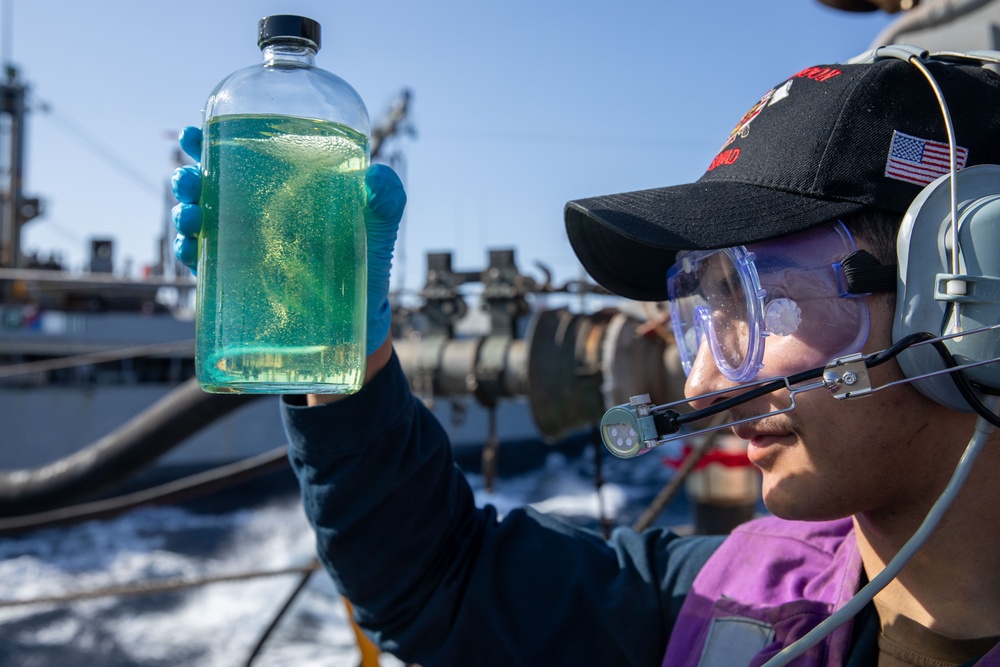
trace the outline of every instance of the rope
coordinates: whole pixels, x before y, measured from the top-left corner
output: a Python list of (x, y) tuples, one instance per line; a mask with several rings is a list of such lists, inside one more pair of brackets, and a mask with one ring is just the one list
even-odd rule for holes
[(0, 608), (10, 608), (46, 604), (62, 604), (97, 598), (152, 594), (175, 591), (217, 583), (244, 581), (267, 577), (310, 573), (320, 567), (316, 560), (306, 565), (268, 570), (255, 570), (233, 574), (211, 575), (195, 578), (181, 578), (116, 585), (57, 596), (44, 596), (28, 599), (0, 601)]
[(0, 535), (23, 532), (87, 520), (107, 518), (141, 506), (156, 503), (179, 502), (233, 485), (271, 471), (288, 467), (287, 446), (281, 446), (259, 455), (245, 459), (184, 478), (132, 493), (108, 499), (95, 501), (32, 514), (0, 519)]
[[(319, 559), (312, 559), (311, 568), (303, 571), (299, 580), (295, 587), (286, 599), (280, 610), (275, 615), (270, 623), (258, 639), (244, 666), (250, 667), (260, 653), (270, 637), (299, 595), (305, 588), (314, 571), (320, 567)], [(350, 615), (350, 607), (348, 603), (348, 616), (353, 625), (353, 619)], [(358, 639), (360, 645), (361, 638), (359, 634)], [(356, 626), (355, 627), (356, 632), (360, 632)]]
[(598, 505), (598, 518), (601, 528), (602, 537), (606, 540), (610, 538), (613, 528), (613, 520), (608, 516), (602, 490), (605, 481), (603, 470), (603, 455), (604, 446), (600, 436), (600, 427), (596, 423), (591, 426), (590, 436), (594, 449), (594, 481), (596, 498)]
[(714, 438), (705, 436), (697, 446), (693, 448), (678, 468), (675, 473), (633, 525), (634, 531), (641, 532), (650, 526), (656, 518), (674, 498), (689, 474), (693, 471), (700, 460), (714, 446)]
[(132, 358), (193, 351), (194, 347), (194, 340), (186, 340), (166, 343), (137, 346), (77, 355), (45, 360), (0, 366), (0, 378), (6, 378), (61, 369)]

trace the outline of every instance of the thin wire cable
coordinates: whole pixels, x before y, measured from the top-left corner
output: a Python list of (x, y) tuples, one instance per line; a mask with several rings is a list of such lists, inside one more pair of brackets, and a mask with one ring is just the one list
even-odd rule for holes
[(12, 60), (13, 38), (13, 21), (12, 17), (13, 11), (13, 0), (3, 0), (3, 15), (2, 19), (3, 23), (2, 46), (2, 65), (5, 67), (10, 65)]
[(0, 366), (0, 379), (45, 372), (49, 371), (96, 364), (126, 359), (167, 354), (174, 354), (194, 351), (194, 339), (163, 343), (129, 347), (37, 361)]
[(942, 91), (933, 76), (925, 65), (916, 57), (912, 57), (909, 62), (918, 69), (927, 80), (933, 90), (941, 109), (949, 144), (949, 158), (950, 180), (949, 186), (950, 196), (950, 205), (953, 247), (951, 261), (952, 274), (959, 273), (958, 256), (959, 241), (958, 234), (957, 199), (957, 182), (956, 138), (951, 115)]
[(82, 143), (119, 172), (145, 191), (154, 195), (159, 199), (162, 195), (162, 185), (142, 176), (142, 169), (133, 164), (107, 147), (105, 142), (99, 139), (74, 120), (54, 109), (52, 104), (43, 100), (35, 99), (38, 109), (43, 112), (58, 126)]
[[(917, 68), (929, 83), (939, 104), (942, 114), (949, 145), (949, 184), (952, 246), (950, 262), (952, 275), (959, 275), (959, 254), (960, 248), (958, 228), (958, 212), (956, 142), (954, 127), (949, 109), (943, 93), (936, 80), (925, 65), (915, 56), (909, 59), (909, 63)], [(956, 301), (952, 303), (953, 323), (953, 331), (961, 331), (961, 303)]]
[(942, 342), (938, 341), (933, 344), (944, 360), (949, 369), (956, 370), (951, 376), (956, 386), (963, 398), (980, 418), (986, 421), (995, 427), (1000, 427), (1000, 416), (996, 415), (996, 410), (989, 407), (975, 395), (971, 384), (962, 370), (967, 367), (960, 364)]
[(9, 600), (0, 600), (0, 609), (49, 604), (62, 604), (100, 598), (145, 595), (172, 592), (217, 583), (246, 581), (254, 579), (312, 572), (319, 568), (318, 562), (314, 560), (307, 565), (265, 570), (254, 570), (229, 574), (208, 575), (194, 578), (177, 578), (158, 581), (147, 581), (131, 584), (115, 585), (57, 596), (43, 596), (29, 599)]

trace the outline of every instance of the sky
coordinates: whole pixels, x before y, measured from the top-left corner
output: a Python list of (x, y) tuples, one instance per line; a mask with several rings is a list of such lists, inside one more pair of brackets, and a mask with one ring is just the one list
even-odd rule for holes
[(484, 269), (490, 248), (515, 248), (520, 270), (541, 279), (539, 262), (552, 272), (556, 285), (582, 276), (566, 237), (561, 213), (568, 199), (690, 182), (699, 177), (744, 112), (770, 88), (806, 66), (842, 61), (865, 50), (892, 18), (884, 14), (834, 11), (815, 0), (719, 1), (635, 0), (508, 0), (504, 2), (277, 0), (0, 0), (0, 54), (30, 87), (25, 192), (44, 200), (44, 214), (27, 224), (22, 243), (24, 251), (57, 255), (74, 271), (85, 268), (92, 238), (114, 238), (116, 271), (136, 275), (155, 260), (167, 213), (165, 188), (176, 162), (176, 132), (185, 125), (199, 125), (207, 95), (229, 72), (261, 61), (256, 36), (258, 18), (275, 13), (301, 14), (319, 20), (324, 36), (316, 64), (346, 79), (366, 101), (373, 124), (382, 120), (403, 89), (412, 91), (408, 131), (385, 145), (407, 187), (408, 205), (396, 251), (392, 288), (417, 291), (424, 283), (426, 252), (451, 251), (456, 270)]

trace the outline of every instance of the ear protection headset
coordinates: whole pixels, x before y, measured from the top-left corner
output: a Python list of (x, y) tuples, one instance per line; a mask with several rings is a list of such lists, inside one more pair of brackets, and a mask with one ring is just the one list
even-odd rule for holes
[[(1000, 418), (983, 406), (983, 395), (1000, 395), (1000, 165), (983, 164), (957, 169), (955, 128), (943, 92), (925, 63), (976, 64), (1000, 76), (1000, 51), (952, 52), (934, 53), (913, 46), (893, 45), (876, 48), (848, 61), (852, 65), (891, 59), (903, 60), (917, 68), (926, 78), (938, 101), (948, 140), (950, 171), (930, 183), (911, 201), (896, 238), (897, 260), (896, 303), (891, 348), (866, 357), (857, 353), (833, 360), (828, 366), (788, 376), (743, 383), (741, 394), (734, 396), (729, 388), (701, 396), (705, 398), (726, 394), (726, 398), (701, 409), (679, 413), (673, 409), (687, 400), (656, 406), (644, 395), (634, 396), (629, 404), (612, 407), (601, 421), (602, 440), (611, 452), (621, 458), (632, 458), (672, 440), (692, 437), (754, 419), (730, 421), (694, 432), (681, 432), (685, 425), (725, 411), (767, 393), (785, 389), (790, 397), (790, 405), (776, 412), (792, 411), (797, 394), (825, 387), (838, 399), (856, 398), (897, 384), (912, 383), (926, 396), (950, 409), (977, 413), (993, 425), (1000, 425)], [(867, 369), (896, 358), (905, 379), (872, 388)]]
[[(893, 335), (894, 344), (915, 333), (928, 332), (947, 337), (943, 343), (958, 364), (972, 366), (963, 371), (975, 389), (986, 394), (1000, 394), (1000, 363), (989, 363), (1000, 358), (1000, 331), (993, 329), (966, 335), (958, 334), (1000, 323), (1000, 165), (975, 165), (959, 171), (956, 167), (956, 140), (950, 112), (941, 90), (924, 63), (932, 60), (949, 63), (979, 63), (985, 68), (1000, 72), (1000, 51), (952, 52), (931, 54), (916, 47), (901, 45), (882, 46), (852, 59), (849, 63), (870, 63), (890, 57), (914, 64), (927, 78), (939, 102), (948, 137), (951, 171), (933, 181), (920, 192), (906, 211), (897, 239), (898, 280)], [(909, 347), (896, 358), (906, 378), (914, 378), (939, 373), (913, 383), (924, 395), (946, 406), (959, 411), (973, 411), (947, 372), (940, 354), (928, 346)]]
[(940, 341), (975, 390), (988, 396), (964, 395), (947, 372), (939, 351), (908, 346), (896, 358), (907, 378), (916, 378), (915, 387), (933, 400), (957, 410), (979, 412), (975, 432), (952, 477), (915, 534), (874, 578), (843, 606), (800, 639), (780, 652), (763, 667), (780, 667), (791, 662), (862, 610), (897, 574), (927, 540), (962, 487), (997, 422), (996, 412), (1000, 401), (1000, 282), (1000, 165), (976, 165), (958, 172), (956, 165), (956, 141), (950, 114), (939, 86), (923, 63), (931, 59), (947, 62), (977, 62), (993, 70), (1000, 61), (1000, 51), (932, 54), (911, 46), (880, 47), (851, 61), (863, 63), (885, 58), (899, 58), (919, 68), (934, 89), (943, 115), (949, 139), (950, 171), (929, 184), (917, 195), (906, 212), (897, 239), (898, 280), (893, 339), (895, 346), (916, 335), (939, 334), (945, 339)]
[[(950, 170), (923, 188), (907, 209), (897, 236), (897, 297), (891, 348), (871, 355), (854, 354), (832, 360), (826, 367), (742, 384), (738, 395), (730, 397), (729, 388), (700, 396), (704, 399), (727, 394), (707, 407), (681, 414), (672, 408), (686, 400), (656, 407), (647, 394), (632, 397), (630, 403), (609, 409), (601, 422), (602, 439), (610, 451), (621, 458), (631, 458), (676, 438), (693, 436), (757, 419), (751, 416), (682, 435), (684, 425), (724, 411), (772, 391), (787, 390), (791, 405), (768, 413), (775, 414), (794, 410), (796, 393), (825, 388), (841, 399), (858, 397), (898, 384), (913, 382), (924, 395), (952, 409), (978, 413), (975, 432), (947, 486), (915, 534), (861, 591), (806, 635), (774, 656), (764, 667), (778, 667), (794, 660), (860, 611), (893, 578), (931, 535), (962, 487), (976, 458), (1000, 421), (996, 411), (1000, 406), (1000, 165), (981, 164), (958, 171), (954, 125), (940, 86), (925, 64), (931, 62), (975, 64), (1000, 73), (1000, 51), (930, 53), (918, 47), (895, 45), (877, 48), (849, 61), (853, 65), (893, 58), (907, 62), (919, 69), (935, 92), (948, 136)], [(866, 370), (895, 357), (906, 378), (873, 389)]]

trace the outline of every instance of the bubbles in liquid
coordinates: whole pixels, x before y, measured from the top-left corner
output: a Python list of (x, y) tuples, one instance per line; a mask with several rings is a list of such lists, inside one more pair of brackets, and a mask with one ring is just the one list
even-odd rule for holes
[(202, 207), (205, 218), (201, 242), (204, 260), (199, 267), (197, 366), (199, 382), (208, 391), (347, 393), (359, 389), (364, 372), (364, 341), (366, 256), (363, 222), (367, 144), (364, 136), (334, 123), (269, 116), (224, 116), (211, 120), (206, 129), (206, 152)]
[(274, 159), (293, 164), (309, 161), (318, 170), (356, 171), (364, 168), (364, 158), (358, 155), (358, 145), (356, 141), (344, 136), (307, 136), (277, 133), (270, 136), (256, 137), (236, 137), (232, 139), (233, 144), (262, 154)]

